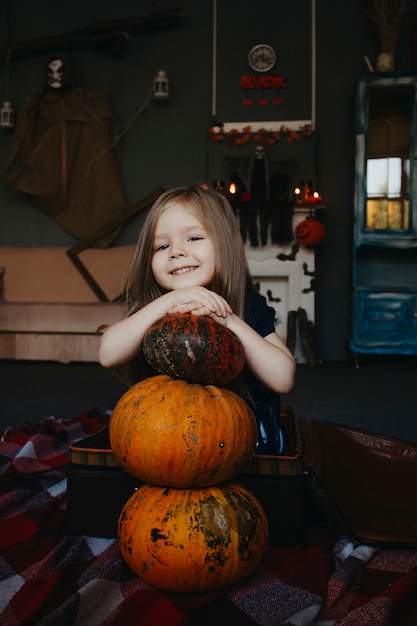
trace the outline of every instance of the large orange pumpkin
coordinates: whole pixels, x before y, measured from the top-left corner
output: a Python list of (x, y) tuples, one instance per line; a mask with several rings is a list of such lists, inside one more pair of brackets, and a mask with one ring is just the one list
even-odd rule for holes
[(258, 567), (268, 543), (268, 524), (264, 511), (255, 497), (242, 486), (232, 483), (201, 489), (174, 489), (145, 485), (132, 495), (125, 505), (119, 517), (118, 532), (119, 545), (123, 556), (129, 567), (141, 578), (160, 589), (178, 592), (205, 592), (238, 584)]
[(143, 352), (150, 365), (159, 373), (164, 374), (177, 378), (206, 385), (211, 384), (222, 386), (226, 385), (238, 376), (244, 367), (245, 359), (243, 347), (238, 337), (227, 328), (209, 317), (186, 314), (166, 315), (150, 326), (143, 339)]
[(135, 384), (120, 398), (112, 414), (109, 426), (110, 441), (115, 458), (130, 473), (145, 482), (179, 488), (212, 485), (232, 479), (241, 472), (255, 452), (257, 440), (257, 426), (255, 417), (247, 403), (236, 394), (227, 389), (214, 386), (206, 386), (175, 379), (165, 375), (157, 375)]

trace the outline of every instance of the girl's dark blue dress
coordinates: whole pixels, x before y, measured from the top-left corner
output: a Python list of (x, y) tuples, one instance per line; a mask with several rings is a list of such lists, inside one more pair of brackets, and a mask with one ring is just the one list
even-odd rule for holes
[[(256, 454), (276, 455), (282, 454), (287, 444), (287, 435), (281, 424), (280, 411), (280, 395), (274, 392), (262, 384), (249, 370), (245, 367), (247, 392), (249, 397), (248, 402), (253, 410), (258, 423), (259, 442)], [(248, 291), (246, 295), (244, 319), (259, 334), (264, 337), (276, 331), (275, 324), (275, 310), (267, 304), (266, 298), (257, 292)]]

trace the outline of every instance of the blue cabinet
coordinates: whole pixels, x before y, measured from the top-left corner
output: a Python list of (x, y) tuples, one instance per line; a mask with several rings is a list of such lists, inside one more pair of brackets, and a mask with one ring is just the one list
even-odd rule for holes
[(360, 77), (357, 85), (356, 102), (356, 144), (352, 292), (352, 334), (350, 344), (352, 353), (417, 354), (417, 167), (417, 75), (376, 73)]

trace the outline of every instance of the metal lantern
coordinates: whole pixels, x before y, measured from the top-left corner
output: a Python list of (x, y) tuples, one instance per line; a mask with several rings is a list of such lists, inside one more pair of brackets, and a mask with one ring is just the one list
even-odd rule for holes
[(14, 110), (9, 100), (5, 100), (2, 107), (0, 109), (0, 127), (6, 129), (14, 129)]
[(164, 70), (160, 70), (154, 80), (154, 99), (160, 100), (164, 100), (168, 99), (169, 95), (169, 81)]
[(5, 95), (5, 99), (1, 108), (0, 109), (0, 128), (11, 130), (14, 128), (15, 122), (15, 117), (14, 110), (11, 103), (10, 96), (10, 71), (11, 49), (7, 49), (6, 66), (6, 76)]

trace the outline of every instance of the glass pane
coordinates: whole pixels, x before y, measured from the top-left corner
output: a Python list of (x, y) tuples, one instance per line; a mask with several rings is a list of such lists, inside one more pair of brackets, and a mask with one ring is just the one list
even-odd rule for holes
[(366, 225), (367, 229), (384, 229), (397, 230), (409, 228), (409, 200), (381, 198), (382, 199), (368, 199), (366, 206)]
[(401, 158), (391, 158), (369, 159), (367, 166), (367, 191), (368, 197), (396, 197), (401, 196)]

